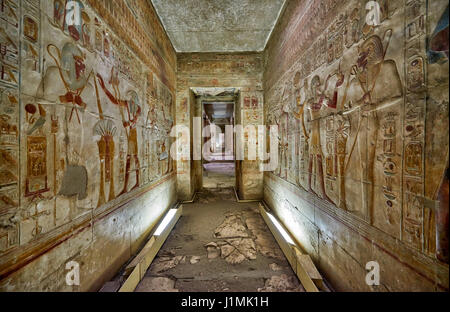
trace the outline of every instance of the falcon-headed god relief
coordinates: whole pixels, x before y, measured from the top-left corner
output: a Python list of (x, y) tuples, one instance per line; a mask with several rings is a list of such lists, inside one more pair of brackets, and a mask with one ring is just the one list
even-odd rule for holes
[[(79, 123), (81, 122), (78, 111), (80, 108), (85, 109), (87, 105), (82, 98), (82, 94), (86, 87), (91, 73), (87, 73), (86, 68), (86, 56), (79, 47), (70, 42), (65, 44), (61, 51), (53, 44), (48, 45), (47, 50), (49, 54), (55, 62), (62, 83), (66, 92), (65, 94), (59, 96), (59, 102), (66, 104), (72, 104), (73, 106), (70, 114), (69, 121), (73, 119), (74, 112)], [(48, 84), (45, 88), (49, 88)]]

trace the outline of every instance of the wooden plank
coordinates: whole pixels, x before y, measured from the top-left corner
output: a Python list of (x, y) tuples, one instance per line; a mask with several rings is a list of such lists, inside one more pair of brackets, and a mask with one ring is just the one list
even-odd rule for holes
[[(313, 271), (310, 266), (312, 265), (315, 270), (315, 267), (310, 258), (309, 255), (302, 254), (297, 247), (293, 246), (293, 250), (296, 256), (295, 257), (297, 261), (296, 266), (294, 270), (296, 273), (303, 286), (307, 292), (319, 292), (317, 286), (309, 274), (309, 271)], [(308, 263), (307, 256), (312, 263)]]
[[(133, 292), (137, 286), (144, 276), (146, 272), (162, 246), (172, 230), (178, 221), (182, 214), (182, 205), (177, 210), (173, 218), (166, 227), (162, 233), (158, 236), (153, 235), (145, 246), (127, 267), (125, 270), (127, 272), (131, 272), (125, 282), (120, 289), (119, 292)], [(164, 217), (160, 220), (162, 221)], [(161, 223), (160, 221), (158, 225)]]
[(149, 251), (145, 256), (144, 258), (140, 264), (141, 268), (141, 279), (142, 279), (153, 261), (157, 254), (161, 246), (158, 248), (154, 248)]
[(146, 256), (148, 252), (152, 249), (155, 242), (155, 238), (153, 235), (144, 247), (132, 261), (125, 269), (124, 275), (127, 276), (131, 273), (134, 269)]
[(136, 266), (119, 290), (119, 292), (133, 292), (136, 288), (140, 281), (140, 267), (138, 266)]

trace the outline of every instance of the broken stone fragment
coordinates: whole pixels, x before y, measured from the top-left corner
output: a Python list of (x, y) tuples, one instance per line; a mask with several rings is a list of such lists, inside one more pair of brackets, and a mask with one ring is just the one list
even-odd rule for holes
[(160, 257), (156, 259), (151, 268), (151, 271), (158, 273), (164, 272), (171, 269), (176, 267), (182, 260), (184, 256), (177, 256), (175, 257)]
[(275, 263), (271, 263), (273, 264), (269, 264), (270, 269), (273, 271), (282, 271), (283, 269), (282, 267)]
[(184, 259), (182, 258), (186, 258), (183, 256), (177, 256), (174, 258), (174, 262), (175, 260), (177, 264), (182, 263), (180, 262)]
[(170, 258), (175, 256), (175, 252), (171, 250), (163, 250), (160, 252), (160, 256), (161, 258), (164, 257), (170, 257)]
[(256, 259), (256, 252), (257, 254), (256, 246), (253, 240), (248, 238), (246, 239), (242, 239), (239, 244), (236, 247), (239, 251), (242, 254), (248, 259), (252, 260)]
[(253, 214), (252, 213), (253, 216), (246, 218), (246, 225), (251, 232), (252, 230), (252, 234), (255, 236), (257, 236), (258, 232), (263, 232), (267, 230), (266, 226), (264, 222), (261, 218), (260, 216), (256, 216)]
[(195, 264), (199, 262), (200, 262), (201, 257), (199, 256), (192, 256), (190, 260), (191, 265), (192, 264)]
[(221, 238), (242, 237), (246, 237), (250, 236), (248, 235), (246, 227), (244, 223), (240, 217), (236, 215), (227, 215), (225, 220), (224, 221), (220, 226), (216, 228), (214, 235), (217, 238)]
[(220, 249), (218, 248), (208, 248), (208, 255), (208, 259), (215, 259), (219, 257), (220, 257)]
[(230, 245), (226, 244), (226, 245), (221, 246), (221, 254), (222, 258), (225, 258), (229, 256), (235, 249), (236, 248)]
[(233, 264), (237, 264), (242, 262), (246, 260), (252, 260), (256, 259), (257, 250), (255, 244), (253, 240), (249, 238), (236, 238), (232, 239), (228, 239), (223, 243), (219, 243), (221, 244), (220, 248), (222, 256), (227, 262)]
[(241, 238), (237, 238), (235, 239), (227, 239), (226, 242), (231, 245), (235, 247), (237, 247), (240, 243), (242, 239)]
[(246, 260), (246, 257), (237, 250), (236, 249), (225, 259), (226, 261), (227, 262), (231, 264), (239, 264)]
[(214, 259), (220, 257), (221, 251), (221, 250), (216, 243), (212, 242), (205, 245), (205, 246), (207, 250), (207, 255), (208, 259)]
[(295, 276), (288, 276), (285, 274), (273, 276), (269, 279), (266, 280), (264, 288), (259, 288), (257, 292), (303, 292), (305, 291), (301, 284), (300, 284)]

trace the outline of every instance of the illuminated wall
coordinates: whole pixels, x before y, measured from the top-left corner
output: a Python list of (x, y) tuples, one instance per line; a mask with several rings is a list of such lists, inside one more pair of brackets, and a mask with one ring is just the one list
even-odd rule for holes
[[(380, 24), (366, 23), (366, 1), (321, 0), (317, 1), (290, 1), (267, 47), (264, 81), (266, 123), (280, 125), (279, 165), (276, 171), (265, 175), (264, 197), (296, 238), (311, 255), (320, 269), (337, 290), (448, 290), (448, 215), (448, 184), (443, 177), (448, 166), (448, 38), (448, 1), (403, 0), (377, 1), (380, 7)], [(379, 261), (381, 272), (381, 286), (369, 286), (365, 283), (366, 265), (370, 261)], [(442, 217), (447, 208), (447, 225)]]

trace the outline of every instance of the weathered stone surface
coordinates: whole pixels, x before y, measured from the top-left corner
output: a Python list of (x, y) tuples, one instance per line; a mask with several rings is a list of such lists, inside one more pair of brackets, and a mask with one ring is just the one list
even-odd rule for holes
[(223, 258), (227, 258), (236, 248), (228, 244), (224, 244), (226, 245), (221, 246), (221, 257)]
[(244, 237), (248, 237), (247, 228), (246, 230), (245, 224), (242, 220), (240, 216), (232, 214), (226, 217), (225, 221), (215, 230), (214, 236), (217, 238), (225, 238)]
[(257, 252), (255, 243), (254, 242), (252, 239), (244, 239), (240, 240), (239, 244), (235, 246), (237, 250), (241, 253), (248, 259), (252, 260), (256, 259), (256, 252)]
[[(225, 220), (215, 231), (215, 238), (229, 238), (224, 241), (210, 243), (205, 246), (208, 248), (208, 257), (211, 252), (215, 255), (219, 249), (223, 259), (232, 264), (240, 263), (246, 260), (256, 260), (258, 251), (266, 257), (280, 258), (284, 258), (274, 240), (262, 219), (255, 210), (248, 210), (241, 213), (233, 213), (227, 214)], [(249, 226), (250, 233), (245, 225)]]
[(236, 249), (234, 249), (234, 251), (225, 259), (228, 263), (233, 264), (239, 264), (246, 260), (247, 260), (245, 256), (240, 252)]
[(229, 263), (233, 264), (240, 263), (246, 260), (252, 260), (256, 259), (256, 255), (257, 251), (254, 241), (250, 238), (246, 238), (242, 239), (238, 238), (236, 239), (228, 239), (224, 242), (221, 243), (221, 257), (225, 259)]
[(173, 257), (159, 257), (155, 259), (151, 267), (151, 271), (157, 273), (165, 272), (166, 271), (175, 267), (180, 263), (181, 263), (184, 258), (183, 256), (175, 256)]
[(191, 265), (192, 264), (195, 264), (199, 262), (200, 262), (201, 258), (200, 256), (192, 256), (190, 260)]
[[(81, 27), (68, 27), (62, 1), (16, 0), (2, 2), (0, 34), (1, 56), (0, 95), (0, 265), (0, 291), (96, 291), (135, 253), (155, 223), (176, 200), (190, 199), (202, 186), (200, 161), (171, 161), (168, 152), (172, 142), (169, 133), (174, 123), (192, 128), (192, 117), (202, 117), (201, 100), (204, 95), (217, 96), (226, 92), (235, 104), (235, 123), (243, 126), (278, 125), (279, 133), (277, 169), (265, 174), (259, 170), (261, 159), (236, 161), (236, 192), (241, 199), (263, 198), (337, 290), (382, 291), (448, 291), (448, 158), (449, 137), (448, 0), (380, 0), (380, 24), (368, 25), (364, 0), (290, 1), (263, 53), (176, 53), (148, 0), (116, 1), (81, 0)], [(178, 29), (167, 26), (176, 47), (183, 43), (187, 50), (211, 51), (213, 46), (229, 51), (252, 49), (266, 40), (283, 0), (180, 1), (188, 10), (174, 10), (179, 1), (152, 1), (168, 15), (167, 24), (182, 23)], [(209, 234), (189, 255), (207, 252), (208, 262), (244, 267), (268, 258), (284, 257), (253, 206), (245, 211), (237, 210), (201, 224)], [(152, 267), (157, 275), (178, 270), (185, 265), (197, 270), (177, 253), (161, 254)], [(234, 191), (215, 189), (198, 195), (203, 208), (221, 201), (232, 206)], [(365, 264), (376, 260), (380, 265), (383, 283), (379, 287), (365, 284)], [(80, 264), (81, 286), (66, 286), (66, 265), (69, 260)], [(264, 290), (295, 289), (282, 275), (268, 280)], [(169, 280), (146, 281), (151, 289), (175, 289)], [(180, 239), (192, 245), (196, 239), (190, 232)], [(226, 287), (215, 280), (209, 284), (214, 290)], [(192, 256), (188, 262), (198, 263), (201, 257)], [(275, 265), (264, 264), (265, 269), (279, 270)]]
[(270, 269), (273, 271), (279, 271), (283, 270), (283, 268), (277, 264), (275, 263), (273, 263), (269, 265)]
[(221, 250), (216, 243), (212, 242), (206, 245), (205, 245), (207, 252), (207, 258), (210, 259), (215, 259), (221, 256)]

